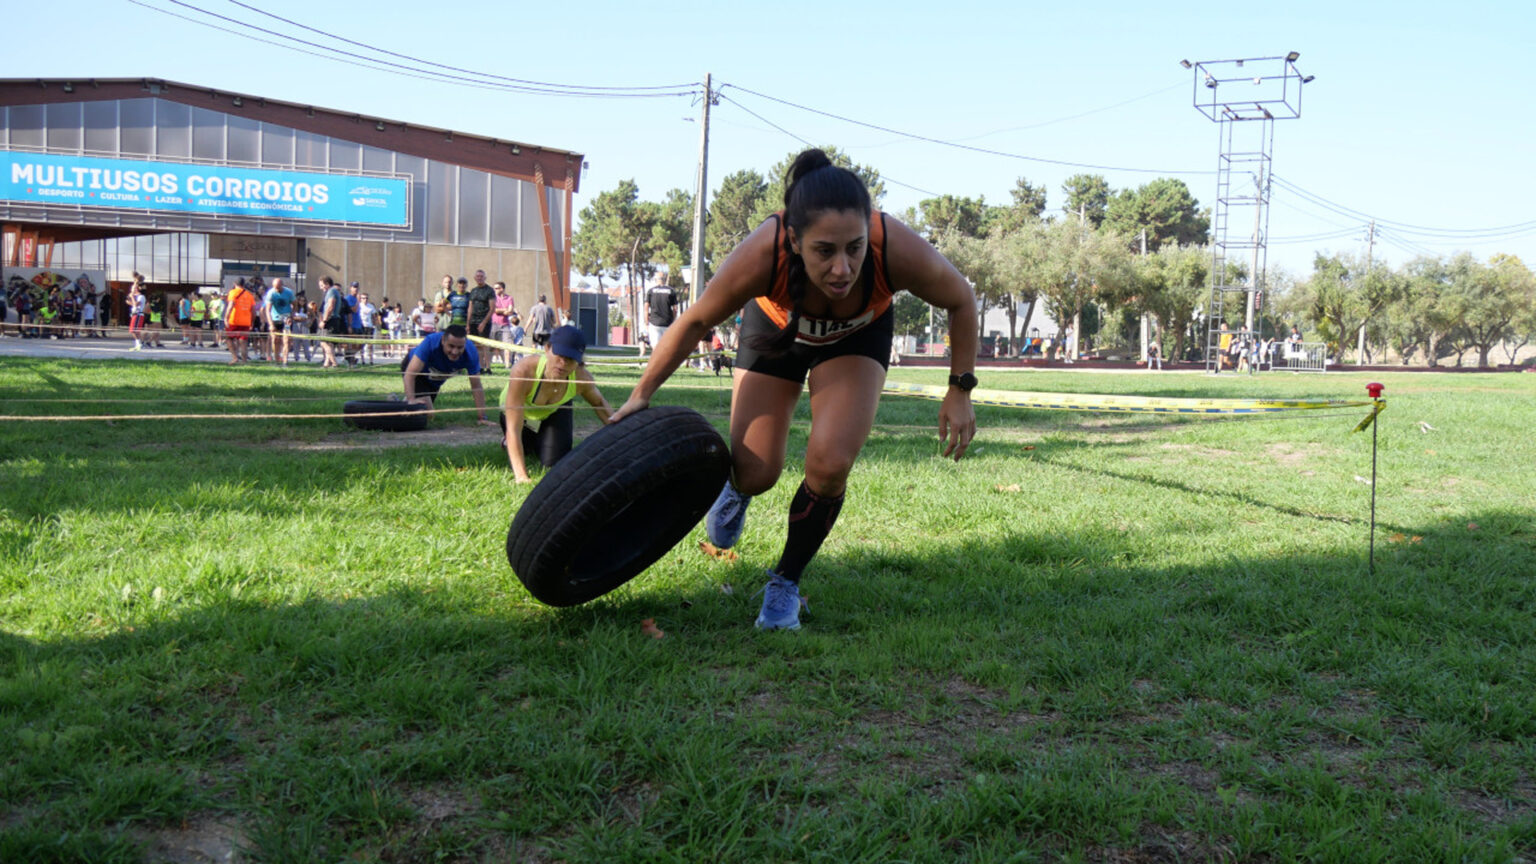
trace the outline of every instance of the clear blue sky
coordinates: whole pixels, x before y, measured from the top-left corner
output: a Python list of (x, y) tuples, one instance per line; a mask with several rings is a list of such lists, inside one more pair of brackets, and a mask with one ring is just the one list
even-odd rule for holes
[[(1080, 170), (1102, 173), (1117, 190), (1160, 176), (1117, 169), (1196, 172), (1180, 174), (1204, 206), (1214, 197), (1218, 128), (1191, 107), (1191, 74), (1177, 62), (1301, 53), (1298, 68), (1317, 79), (1306, 87), (1302, 117), (1275, 124), (1274, 173), (1308, 193), (1364, 215), (1343, 215), (1277, 186), (1271, 211), (1269, 261), (1304, 277), (1316, 250), (1364, 254), (1367, 217), (1385, 220), (1375, 254), (1396, 265), (1421, 252), (1513, 253), (1536, 265), (1536, 122), (1527, 104), (1535, 90), (1536, 5), (1511, 2), (1298, 2), (1196, 6), (1139, 2), (1032, 4), (954, 0), (939, 4), (857, 0), (755, 4), (688, 2), (535, 4), (449, 0), (439, 2), (251, 0), (249, 5), (347, 39), (453, 66), (557, 84), (636, 86), (701, 82), (706, 71), (727, 89), (712, 121), (710, 185), (740, 168), (767, 169), (807, 141), (836, 145), (889, 179), (885, 209), (898, 212), (935, 192), (980, 197), (1002, 204), (1018, 176), (1046, 186), (1052, 211), (1062, 205), (1061, 181)], [(699, 135), (697, 103), (689, 98), (593, 99), (511, 93), (420, 80), (265, 44), (153, 10), (250, 32), (169, 0), (63, 0), (8, 7), (4, 77), (158, 77), (584, 152), (589, 162), (576, 207), (630, 177), (649, 201), (693, 186)], [(224, 0), (185, 0), (195, 7), (278, 31), (358, 51)], [(743, 89), (878, 126), (1012, 154), (985, 155), (862, 127), (753, 96)], [(1080, 169), (1015, 156), (1113, 166), (1106, 170)], [(1528, 223), (1501, 238), (1477, 230)], [(1295, 244), (1285, 239), (1325, 233), (1346, 235)]]

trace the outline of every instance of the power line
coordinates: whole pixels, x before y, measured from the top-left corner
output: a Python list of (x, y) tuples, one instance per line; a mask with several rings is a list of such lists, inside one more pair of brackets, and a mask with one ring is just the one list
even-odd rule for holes
[(627, 86), (608, 86), (564, 84), (521, 79), (450, 66), (432, 61), (392, 51), (303, 24), (238, 0), (229, 0), (235, 5), (299, 28), (381, 54), (458, 73), (466, 73), (513, 84), (545, 88), (632, 93), (638, 91), (680, 90), (695, 91), (698, 85), (692, 82), (669, 85)]
[[(439, 83), (450, 83), (480, 88), (537, 95), (551, 95), (593, 98), (648, 98), (690, 95), (698, 88), (665, 92), (587, 92), (568, 85), (514, 84), (494, 80), (497, 76), (488, 76), (483, 73), (472, 73), (472, 77), (397, 63), (344, 50), (283, 33), (211, 11), (180, 0), (163, 0), (218, 20), (327, 53), (324, 59), (363, 63), (376, 70), (389, 71)], [(132, 4), (267, 44), (280, 44), (191, 18), (135, 0), (129, 0)], [(443, 70), (453, 67), (439, 66)]]
[(1486, 228), (1475, 228), (1463, 229), (1427, 227), (1389, 220), (1342, 205), (1307, 190), (1276, 175), (1271, 175), (1274, 182), (1302, 197), (1337, 214), (1364, 220), (1375, 220), (1379, 226), (1383, 225), (1392, 227), (1401, 233), (1443, 237), (1447, 239), (1470, 237), (1495, 238), (1517, 236), (1536, 232), (1536, 221)]
[[(729, 102), (770, 127), (800, 142), (807, 147), (813, 147), (817, 145), (804, 138), (776, 124), (739, 102), (716, 90), (717, 93), (723, 101)], [(938, 193), (908, 184), (881, 173), (880, 180), (927, 195), (936, 197)]]
[(985, 148), (908, 132), (855, 119), (795, 103), (736, 85), (727, 83), (719, 89), (733, 88), (745, 93), (790, 107), (854, 125), (904, 137), (910, 139), (982, 154), (1059, 166), (1105, 171), (1113, 171), (1170, 175), (1211, 175), (1215, 171), (1203, 171), (1141, 168), (1084, 163), (1038, 157)]

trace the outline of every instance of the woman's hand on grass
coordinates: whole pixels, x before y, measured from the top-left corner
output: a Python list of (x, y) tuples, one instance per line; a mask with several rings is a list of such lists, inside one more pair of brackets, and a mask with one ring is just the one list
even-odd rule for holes
[(945, 445), (942, 455), (946, 458), (952, 456), (957, 461), (963, 456), (975, 434), (976, 424), (974, 409), (971, 402), (970, 394), (957, 388), (951, 387), (946, 394), (941, 405), (939, 420), (939, 431), (941, 443)]

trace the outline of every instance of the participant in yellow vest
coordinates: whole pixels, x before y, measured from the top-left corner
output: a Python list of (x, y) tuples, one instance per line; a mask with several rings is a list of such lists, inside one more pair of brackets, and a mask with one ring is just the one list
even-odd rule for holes
[(207, 328), (207, 320), (208, 304), (206, 298), (199, 292), (194, 297), (191, 306), (191, 329), (192, 347), (203, 347), (203, 338), (202, 331)]

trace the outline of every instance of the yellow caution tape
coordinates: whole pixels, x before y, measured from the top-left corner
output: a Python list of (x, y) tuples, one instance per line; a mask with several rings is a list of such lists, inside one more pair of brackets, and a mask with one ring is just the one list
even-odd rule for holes
[[(971, 393), (971, 400), (974, 405), (1077, 411), (1205, 415), (1222, 414), (1259, 414), (1289, 411), (1345, 408), (1371, 405), (1369, 401), (1335, 400), (1275, 400), (1190, 398), (1030, 392), (975, 389)], [(888, 381), (883, 391), (887, 393), (935, 399), (943, 399), (948, 388)]]
[(1374, 406), (1372, 412), (1363, 419), (1355, 428), (1352, 432), (1360, 432), (1365, 430), (1370, 427), (1378, 415), (1385, 409), (1386, 405), (1385, 400), (1374, 400)]

